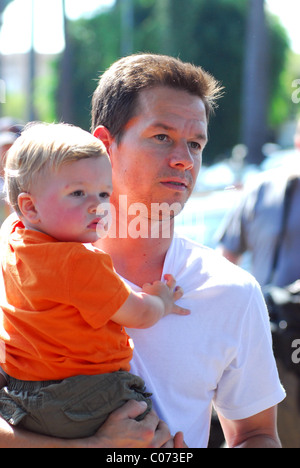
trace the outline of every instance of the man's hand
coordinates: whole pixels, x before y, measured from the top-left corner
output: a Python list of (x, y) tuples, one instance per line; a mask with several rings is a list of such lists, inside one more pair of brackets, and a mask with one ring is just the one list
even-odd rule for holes
[(175, 436), (168, 441), (162, 448), (166, 449), (173, 448), (177, 449), (188, 448), (184, 441), (184, 436), (182, 432), (178, 432)]
[(146, 403), (131, 400), (110, 415), (106, 422), (101, 427), (94, 437), (90, 438), (89, 443), (89, 448), (161, 448), (171, 437), (168, 427), (164, 422), (159, 420), (158, 416), (152, 411), (146, 415), (142, 421), (137, 422), (135, 418), (143, 413), (146, 408)]

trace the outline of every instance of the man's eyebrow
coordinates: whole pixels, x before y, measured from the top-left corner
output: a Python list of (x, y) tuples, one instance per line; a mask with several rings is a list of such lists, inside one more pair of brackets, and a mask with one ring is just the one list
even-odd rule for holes
[(155, 129), (159, 130), (160, 129), (168, 131), (176, 131), (176, 128), (170, 126), (164, 123), (157, 122), (152, 124), (148, 127), (151, 129)]
[[(160, 129), (173, 132), (177, 130), (175, 127), (172, 127), (164, 123), (158, 122), (156, 122), (150, 125), (151, 130), (152, 129)], [(206, 134), (205, 133), (202, 133), (195, 135), (195, 139), (197, 139), (207, 142), (208, 138)]]

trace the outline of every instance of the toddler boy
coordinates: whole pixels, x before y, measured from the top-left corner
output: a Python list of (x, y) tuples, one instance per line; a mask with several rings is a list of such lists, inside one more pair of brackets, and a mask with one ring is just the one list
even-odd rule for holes
[(0, 319), (0, 342), (4, 348), (1, 365), (7, 376), (7, 387), (0, 392), (0, 415), (10, 423), (39, 433), (66, 438), (86, 437), (94, 434), (111, 412), (130, 399), (145, 400), (151, 409), (150, 395), (145, 392), (144, 383), (140, 378), (129, 373), (132, 354), (131, 341), (123, 328), (149, 328), (169, 313), (188, 315), (187, 311), (173, 304), (184, 295), (171, 275), (165, 275), (166, 283), (158, 281), (144, 286), (142, 293), (134, 293), (115, 272), (110, 257), (100, 250), (92, 249), (90, 244), (97, 240), (99, 231), (106, 231), (107, 227), (99, 214), (99, 205), (109, 202), (112, 191), (111, 165), (103, 144), (90, 134), (76, 127), (63, 124), (32, 124), (27, 126), (6, 156), (5, 181), (8, 200), (18, 216), (5, 222), (1, 232)]

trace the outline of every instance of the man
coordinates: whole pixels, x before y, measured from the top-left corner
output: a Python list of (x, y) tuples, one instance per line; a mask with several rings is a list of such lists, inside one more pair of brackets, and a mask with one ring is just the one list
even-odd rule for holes
[[(192, 311), (191, 316), (183, 322), (167, 319), (146, 332), (131, 330), (135, 348), (132, 370), (143, 377), (154, 396), (154, 404), (160, 418), (166, 421), (172, 433), (176, 433), (175, 446), (182, 447), (182, 435), (176, 431), (183, 430), (186, 443), (191, 447), (206, 447), (208, 442), (212, 402), (217, 409), (229, 447), (259, 447), (280, 448), (276, 427), (276, 406), (285, 396), (280, 384), (272, 351), (268, 317), (262, 297), (254, 279), (210, 250), (174, 235), (174, 221), (171, 208), (167, 214), (166, 206), (183, 206), (192, 193), (201, 164), (202, 153), (206, 144), (208, 120), (220, 91), (219, 83), (201, 69), (168, 57), (145, 54), (126, 58), (116, 63), (103, 76), (93, 98), (93, 133), (105, 143), (112, 161), (114, 191), (112, 199), (116, 215), (114, 235), (110, 235), (97, 245), (112, 256), (117, 271), (137, 290), (144, 283), (150, 283), (162, 277), (166, 270), (173, 274), (186, 293), (180, 304)], [(119, 447), (158, 447), (167, 442), (166, 448), (172, 446), (165, 424), (160, 422), (156, 432), (157, 420), (152, 412), (146, 421), (139, 423), (131, 419), (143, 411), (126, 405), (111, 416), (92, 441), (80, 442), (86, 446)], [(37, 439), (31, 434), (31, 443), (25, 433), (15, 431), (2, 424), (1, 438), (11, 447), (21, 446), (22, 441), (29, 446), (38, 446)], [(139, 215), (140, 224), (149, 224), (139, 237), (128, 235), (134, 214), (130, 209), (138, 204), (143, 215)], [(54, 446), (55, 442), (44, 438), (39, 442), (44, 446)], [(159, 204), (162, 208), (160, 213), (153, 215), (152, 207)], [(56, 441), (56, 446), (65, 446), (65, 441)], [(166, 223), (170, 228), (170, 235), (165, 235)], [(156, 235), (150, 235), (154, 225)]]

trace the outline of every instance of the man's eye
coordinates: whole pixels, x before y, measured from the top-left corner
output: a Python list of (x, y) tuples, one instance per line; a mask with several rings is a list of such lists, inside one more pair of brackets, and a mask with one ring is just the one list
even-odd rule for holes
[(201, 150), (201, 145), (199, 143), (195, 142), (191, 142), (190, 145), (191, 149), (198, 151)]
[(155, 138), (160, 141), (163, 142), (168, 141), (169, 139), (168, 135), (162, 134), (158, 134), (160, 135), (156, 135)]

